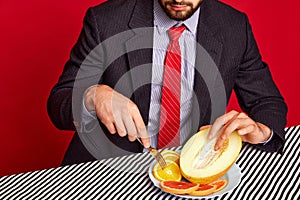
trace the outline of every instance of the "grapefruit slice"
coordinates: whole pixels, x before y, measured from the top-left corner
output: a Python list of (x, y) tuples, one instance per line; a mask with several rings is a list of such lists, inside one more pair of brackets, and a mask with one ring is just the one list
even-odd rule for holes
[(217, 192), (221, 190), (226, 186), (228, 181), (225, 179), (221, 179), (223, 180), (218, 180), (211, 183), (209, 184), (211, 185), (215, 185), (216, 187), (215, 191), (213, 192)]
[(181, 174), (180, 169), (177, 163), (171, 160), (166, 160), (166, 163), (167, 165), (163, 170), (158, 163), (155, 164), (153, 168), (153, 174), (155, 178), (159, 181), (171, 180), (174, 181), (180, 181), (182, 177)]
[(194, 191), (190, 193), (189, 194), (189, 195), (194, 196), (204, 196), (214, 193), (217, 187), (216, 185), (206, 184), (200, 184), (198, 188)]
[(180, 181), (162, 181), (160, 184), (161, 188), (166, 192), (168, 192), (174, 194), (188, 194), (194, 191), (198, 188), (199, 184), (186, 182)]

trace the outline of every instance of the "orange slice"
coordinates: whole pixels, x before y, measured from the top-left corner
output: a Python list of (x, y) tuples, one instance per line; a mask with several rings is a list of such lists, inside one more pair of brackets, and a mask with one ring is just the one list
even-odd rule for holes
[(171, 154), (176, 156), (180, 156), (179, 152), (171, 150), (168, 150), (166, 149), (162, 151), (161, 154), (164, 155)]
[(216, 188), (214, 192), (220, 191), (221, 190), (227, 185), (228, 181), (225, 179), (221, 179), (223, 180), (217, 180), (209, 184), (211, 185), (215, 185), (216, 187)]
[(162, 169), (158, 163), (155, 164), (153, 168), (153, 174), (156, 179), (161, 182), (162, 181), (169, 180), (176, 181), (180, 181), (182, 177), (180, 171), (180, 169), (177, 163), (171, 160), (166, 160), (167, 167), (163, 169)]
[(216, 185), (206, 184), (200, 184), (198, 188), (194, 191), (193, 190), (190, 194), (189, 192), (189, 195), (194, 196), (204, 196), (214, 193), (217, 186)]
[(185, 182), (179, 181), (162, 181), (160, 184), (161, 188), (166, 192), (168, 192), (174, 194), (186, 194), (190, 193), (198, 188), (198, 184), (194, 183)]

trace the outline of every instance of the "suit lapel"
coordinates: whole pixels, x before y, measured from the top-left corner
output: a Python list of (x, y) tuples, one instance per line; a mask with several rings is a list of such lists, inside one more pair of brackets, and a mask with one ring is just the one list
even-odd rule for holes
[(215, 10), (213, 10), (213, 5), (209, 5), (211, 4), (209, 0), (204, 0), (204, 1), (201, 5), (200, 20), (197, 29), (198, 29), (197, 40), (199, 43), (207, 52), (213, 60), (217, 66), (219, 66), (222, 50), (222, 36), (221, 31), (220, 22), (216, 21), (214, 15)]
[[(197, 103), (194, 98), (193, 111), (192, 115), (194, 120), (193, 125), (194, 130), (200, 126), (199, 122), (207, 124), (212, 123), (219, 114), (220, 113), (215, 113), (213, 108), (210, 109), (211, 106), (214, 106), (212, 101), (215, 99), (214, 95), (216, 95), (214, 89), (217, 82), (222, 80), (218, 68), (220, 62), (222, 51), (222, 35), (220, 34), (219, 27), (220, 29), (219, 22), (214, 21), (212, 6), (210, 5), (210, 1), (206, 0), (201, 4), (200, 20), (198, 24), (197, 37), (197, 52), (195, 66), (195, 74), (194, 89), (196, 97)], [(204, 95), (209, 95), (211, 98), (203, 98)], [(200, 109), (195, 109), (195, 107)]]
[(128, 25), (132, 33), (132, 37), (125, 43), (127, 55), (134, 93), (133, 97), (136, 104), (139, 108), (142, 116), (146, 124), (148, 123), (148, 119), (149, 111), (151, 90), (152, 58), (153, 36), (153, 0), (147, 0), (141, 1), (136, 1), (135, 7), (133, 11), (132, 17)]

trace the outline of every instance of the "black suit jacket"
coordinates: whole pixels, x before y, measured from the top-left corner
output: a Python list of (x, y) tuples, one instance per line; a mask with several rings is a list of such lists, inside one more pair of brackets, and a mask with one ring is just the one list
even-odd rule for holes
[[(98, 6), (89, 9), (85, 17), (82, 31), (78, 40), (71, 52), (70, 57), (58, 82), (52, 90), (48, 100), (48, 113), (54, 124), (61, 129), (76, 130), (83, 133), (87, 130), (93, 130), (93, 127), (82, 127), (80, 116), (82, 105), (82, 97), (86, 88), (94, 83), (107, 84), (132, 99), (137, 105), (146, 124), (148, 123), (151, 87), (151, 73), (153, 33), (151, 29), (153, 25), (153, 0), (111, 0)], [(271, 141), (266, 145), (255, 145), (261, 149), (271, 151), (282, 151), (284, 143), (284, 127), (286, 123), (286, 116), (287, 108), (283, 99), (273, 81), (267, 65), (262, 60), (246, 15), (220, 2), (213, 0), (204, 0), (201, 5), (201, 9), (197, 32), (197, 52), (195, 69), (194, 98), (192, 119), (194, 133), (202, 125), (211, 124), (219, 115), (224, 114), (226, 105), (234, 88), (241, 107), (251, 118), (268, 126), (275, 132)], [(65, 164), (92, 160), (96, 155), (89, 154), (76, 133), (65, 156)], [(99, 122), (104, 135), (114, 144), (130, 152), (140, 152), (143, 148), (136, 142), (130, 142), (126, 137), (122, 138), (117, 135), (110, 135), (105, 127)], [(78, 73), (84, 74), (82, 80), (87, 80), (78, 87), (75, 86), (78, 79)], [(92, 61), (87, 61), (87, 55), (96, 59)], [(106, 147), (112, 153), (114, 148)], [(96, 52), (95, 56), (91, 55), (92, 50)], [(83, 69), (89, 69), (87, 75)], [(107, 158), (114, 154), (107, 154)], [(102, 151), (98, 148), (93, 151)], [(96, 158), (106, 157), (101, 155)], [(95, 58), (98, 54), (101, 58)], [(118, 83), (122, 80), (122, 84)]]

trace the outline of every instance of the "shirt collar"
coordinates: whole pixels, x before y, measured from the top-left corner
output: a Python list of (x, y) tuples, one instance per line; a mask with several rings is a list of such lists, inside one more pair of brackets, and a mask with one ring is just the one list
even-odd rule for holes
[(155, 25), (158, 29), (159, 33), (165, 32), (167, 30), (173, 26), (177, 25), (178, 24), (184, 24), (191, 33), (195, 36), (196, 34), (198, 22), (200, 11), (200, 6), (197, 10), (192, 16), (184, 21), (177, 21), (169, 18), (163, 10), (158, 2), (158, 0), (154, 0), (154, 27)]

